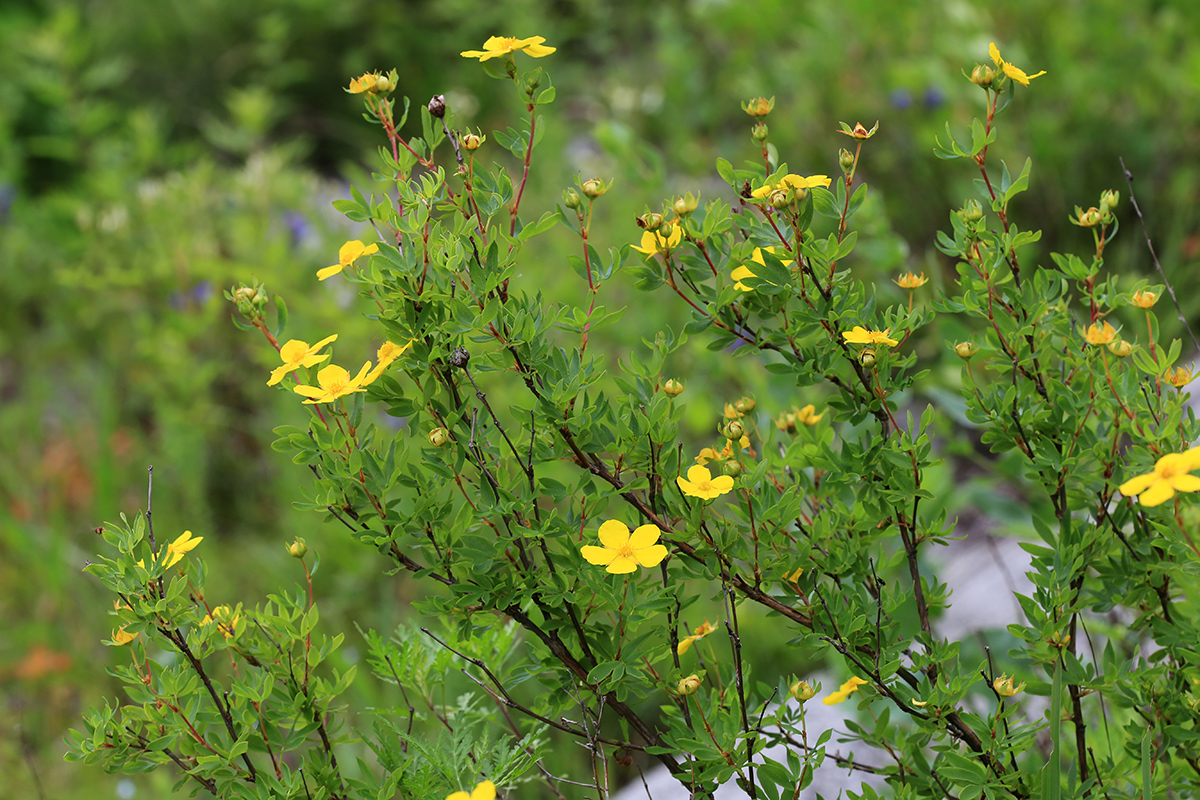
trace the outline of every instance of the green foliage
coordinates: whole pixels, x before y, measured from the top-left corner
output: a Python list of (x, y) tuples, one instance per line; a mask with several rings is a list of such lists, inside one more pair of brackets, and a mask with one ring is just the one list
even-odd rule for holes
[[(1046, 265), (1029, 256), (1041, 232), (1021, 230), (1013, 201), (1031, 188), (1033, 160), (1016, 173), (990, 155), (1019, 91), (1003, 73), (976, 83), (985, 105), (966, 142), (948, 127), (937, 154), (979, 173), (974, 192), (936, 239), (958, 275), (927, 301), (922, 274), (878, 285), (867, 261), (892, 235), (871, 223), (872, 195), (856, 176), (869, 162), (878, 128), (844, 124), (838, 177), (792, 173), (765, 128), (756, 127), (762, 160), (716, 163), (729, 191), (702, 206), (689, 193), (642, 217), (642, 245), (597, 247), (594, 213), (615, 197), (612, 180), (578, 180), (557, 210), (528, 213), (524, 193), (556, 91), (520, 51), (485, 67), (516, 90), (521, 122), (487, 136), (513, 159), (466, 147), (452, 105), (421, 107), (421, 136), (404, 135), (390, 86), (362, 94), (387, 139), (371, 191), (353, 187), (336, 209), (379, 232), (378, 250), (344, 258), (338, 279), (355, 288), (385, 344), (355, 373), (365, 348), (353, 341), (303, 363), (279, 343), (296, 319), (279, 300), (271, 323), (263, 286), (236, 286), (226, 297), (293, 369), (279, 394), (309, 396), (307, 426), (279, 426), (276, 447), (315, 476), (302, 504), (428, 590), (413, 609), (437, 628), (365, 634), (374, 679), (396, 686), (404, 702), (363, 709), (372, 729), (351, 729), (339, 700), (355, 673), (326, 664), (343, 639), (321, 635), (306, 545), (296, 544), (308, 591), (217, 610), (205, 601), (206, 569), (182, 538), (158, 549), (142, 516), (103, 529), (112, 551), (88, 570), (120, 598), (112, 644), (131, 649), (134, 667), (116, 669), (130, 703), (92, 712), (71, 739), (72, 757), (131, 773), (174, 762), (183, 782), (231, 797), (434, 797), (489, 780), (506, 792), (531, 779), (558, 795), (606, 794), (617, 763), (658, 761), (697, 797), (733, 780), (752, 796), (797, 797), (828, 757), (831, 731), (809, 731), (802, 701), (781, 703), (790, 678), (751, 658), (750, 631), (757, 616), (850, 677), (825, 703), (857, 702), (844, 724), (848, 737), (894, 756), (868, 768), (902, 797), (1132, 797), (1194, 786), (1195, 595), (1198, 449), (1185, 449), (1200, 433), (1173, 365), (1181, 346), (1159, 344), (1147, 289), (1105, 271), (1106, 250), (1119, 228), (1113, 192), (1072, 220), (1092, 233), (1090, 258), (1055, 254)], [(945, 640), (935, 622), (951, 598), (927, 555), (957, 533), (944, 492), (947, 453), (975, 431), (991, 454), (975, 487), (1011, 492), (1034, 565), (1006, 653)], [(667, 369), (692, 339), (761, 363), (773, 383), (822, 403), (822, 413), (744, 397), (707, 412), (725, 445), (692, 455), (682, 398)], [(624, 279), (687, 311), (682, 331), (625, 317), (644, 345), (612, 359), (590, 337), (622, 316), (601, 303)], [(523, 270), (535, 245), (559, 228), (576, 241), (576, 298), (552, 302)], [(950, 358), (963, 360), (950, 420), (918, 394)], [(557, 743), (584, 744), (590, 765), (561, 775), (547, 766)], [(958, 346), (924, 349), (943, 326), (963, 333)], [(1148, 340), (1111, 326), (1121, 316), (1146, 320)], [(373, 406), (405, 421), (397, 429), (366, 411)], [(786, 744), (784, 761), (764, 759), (764, 749)], [(719, 622), (687, 625), (704, 610)]]

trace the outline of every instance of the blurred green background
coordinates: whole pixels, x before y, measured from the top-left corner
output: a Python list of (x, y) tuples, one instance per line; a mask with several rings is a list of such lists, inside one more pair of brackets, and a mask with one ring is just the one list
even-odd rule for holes
[[(360, 646), (350, 620), (387, 631), (403, 619), (413, 586), (382, 574), (378, 559), (290, 504), (303, 498), (309, 474), (270, 450), (271, 428), (305, 419), (295, 397), (264, 385), (275, 355), (260, 337), (236, 331), (220, 293), (238, 280), (258, 279), (289, 301), (292, 336), (312, 341), (338, 330), (340, 347), (368, 347), (374, 335), (345, 282), (314, 280), (345, 239), (368, 235), (338, 218), (330, 206), (352, 180), (369, 192), (371, 159), (380, 139), (343, 87), (364, 70), (398, 68), (401, 93), (418, 103), (444, 92), (461, 123), (488, 130), (516, 123), (515, 91), (457, 55), (495, 34), (544, 37), (559, 51), (543, 62), (559, 88), (524, 208), (534, 215), (551, 206), (576, 174), (615, 178), (617, 188), (602, 199), (591, 239), (603, 248), (638, 239), (634, 215), (685, 189), (733, 200), (712, 169), (718, 154), (736, 163), (758, 157), (739, 100), (776, 95), (771, 138), (795, 172), (836, 174), (837, 121), (882, 122), (860, 169), (875, 198), (864, 218), (881, 284), (904, 268), (930, 273), (939, 286), (953, 271), (931, 242), (972, 188), (967, 166), (936, 161), (931, 146), (947, 121), (960, 132), (982, 108), (983, 93), (963, 77), (996, 40), (1006, 58), (1029, 71), (1047, 70), (1008, 110), (997, 155), (1015, 166), (1033, 156), (1033, 182), (1014, 215), (1022, 227), (1042, 227), (1045, 247), (1088, 253), (1091, 237), (1066, 222), (1073, 205), (1093, 206), (1104, 188), (1121, 190), (1123, 234), (1107, 252), (1109, 268), (1133, 279), (1151, 270), (1117, 158), (1129, 165), (1160, 256), (1191, 319), (1200, 313), (1200, 296), (1191, 291), (1200, 250), (1200, 6), (1190, 2), (937, 0), (911, 4), (878, 0), (597, 2), (593, 0), (516, 0), (497, 5), (455, 0), (257, 0), (8, 0), (0, 6), (0, 408), (0, 687), (6, 723), (0, 727), (0, 796), (171, 796), (166, 773), (125, 780), (63, 763), (62, 735), (84, 707), (116, 691), (101, 667), (124, 654), (99, 645), (108, 630), (107, 599), (80, 570), (100, 544), (92, 530), (103, 521), (145, 507), (146, 465), (155, 465), (155, 524), (161, 539), (188, 529), (206, 538), (199, 552), (211, 565), (210, 599), (255, 602), (271, 587), (300, 579), (282, 544), (300, 534), (321, 550), (322, 623)], [(706, 441), (712, 403), (767, 389), (749, 359), (714, 365), (697, 341), (676, 364), (696, 407), (696, 437)], [(561, 227), (540, 241), (535, 278), (553, 301), (578, 299), (583, 292), (563, 259), (578, 246)], [(644, 330), (610, 330), (604, 349), (619, 356), (656, 323), (679, 325), (679, 309), (643, 303)], [(617, 280), (601, 298), (609, 307), (641, 299)], [(763, 626), (762, 647), (784, 652)], [(777, 411), (801, 399), (773, 396)]]

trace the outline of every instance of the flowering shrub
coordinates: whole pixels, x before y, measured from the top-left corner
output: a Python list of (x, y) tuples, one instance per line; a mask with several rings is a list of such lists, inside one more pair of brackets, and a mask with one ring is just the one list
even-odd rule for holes
[[(414, 607), (431, 628), (367, 635), (369, 668), (404, 701), (368, 709), (372, 728), (351, 727), (337, 698), (356, 678), (327, 665), (343, 637), (320, 634), (314, 552), (294, 541), (305, 588), (239, 604), (208, 599), (199, 539), (177, 539), (161, 558), (148, 513), (103, 528), (110, 551), (87, 569), (118, 595), (111, 645), (130, 648), (126, 704), (92, 711), (71, 741), (72, 757), (127, 772), (173, 763), (182, 782), (224, 797), (488, 797), (533, 793), (518, 784), (534, 780), (555, 797), (606, 795), (616, 768), (658, 761), (698, 798), (733, 779), (752, 797), (797, 798), (826, 758), (878, 775), (903, 797), (1143, 797), (1186, 790), (1199, 779), (1195, 741), (1197, 526), (1197, 424), (1185, 407), (1179, 342), (1158, 344), (1152, 307), (1165, 288), (1104, 267), (1103, 250), (1118, 230), (1116, 192), (1072, 218), (1092, 233), (1093, 252), (1032, 265), (1022, 253), (1040, 234), (1021, 227), (1010, 204), (1031, 185), (1032, 163), (1015, 172), (989, 156), (1001, 113), (1033, 77), (999, 57), (969, 73), (985, 104), (966, 142), (947, 131), (936, 152), (977, 172), (980, 195), (952, 213), (937, 242), (956, 275), (938, 291), (912, 272), (876, 281), (854, 223), (869, 190), (856, 176), (879, 126), (841, 124), (854, 147), (837, 153), (838, 178), (793, 174), (770, 143), (771, 100), (745, 102), (759, 154), (741, 166), (716, 162), (729, 191), (703, 205), (689, 193), (639, 217), (640, 241), (598, 249), (592, 218), (612, 182), (590, 177), (565, 190), (561, 208), (533, 214), (522, 205), (546, 106), (557, 98), (545, 72), (524, 60), (553, 54), (542, 38), (494, 38), (464, 56), (515, 88), (523, 113), (519, 126), (484, 135), (460, 130), (441, 95), (419, 108), (422, 136), (401, 136), (410, 103), (394, 99), (396, 74), (368, 73), (350, 84), (385, 137), (377, 194), (355, 189), (335, 207), (376, 230), (379, 242), (350, 241), (314, 281), (337, 277), (355, 286), (384, 343), (373, 356), (334, 351), (336, 332), (305, 330), (281, 346), (287, 308), (253, 285), (229, 291), (248, 328), (259, 331), (284, 362), (261, 380), (307, 398), (309, 426), (279, 428), (276, 446), (315, 477), (309, 509), (428, 589)], [(938, 634), (937, 617), (951, 599), (925, 554), (955, 537), (943, 460), (962, 452), (996, 477), (1029, 522), (1033, 591), (1018, 598), (1024, 617), (981, 653)], [(689, 338), (759, 361), (796, 398), (789, 408), (703, 397), (724, 448), (694, 449), (681, 430), (686, 387), (667, 366)], [(844, 682), (821, 698), (862, 710), (838, 736), (891, 754), (886, 762), (847, 761), (833, 751), (831, 731), (809, 731), (803, 705), (821, 691), (794, 675), (764, 682), (743, 648), (743, 622), (756, 614), (787, 630), (796, 651), (825, 659)], [(692, 312), (684, 330), (646, 331), (646, 350), (611, 364), (591, 346), (591, 335), (623, 317), (603, 304), (610, 283), (623, 280)], [(577, 240), (578, 304), (550, 305), (521, 274), (528, 242), (556, 228)], [(919, 342), (962, 362), (957, 423), (920, 401)], [(552, 742), (580, 741), (591, 763), (576, 774), (556, 775), (545, 764)], [(475, 684), (473, 694), (445, 696), (451, 663)], [(721, 610), (717, 624), (702, 617), (701, 597)], [(961, 331), (962, 341), (940, 345), (940, 329)], [(762, 753), (780, 743), (789, 749), (782, 762)], [(404, 423), (380, 427), (370, 407)], [(961, 447), (978, 434), (989, 456)]]

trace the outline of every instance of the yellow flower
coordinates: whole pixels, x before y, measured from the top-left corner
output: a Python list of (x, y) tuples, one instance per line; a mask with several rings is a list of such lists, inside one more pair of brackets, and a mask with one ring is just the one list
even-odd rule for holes
[(302, 367), (311, 367), (329, 358), (331, 354), (317, 355), (318, 351), (326, 345), (336, 340), (338, 335), (334, 334), (310, 346), (306, 342), (294, 339), (289, 341), (280, 348), (279, 354), (283, 362), (282, 366), (272, 371), (268, 385), (276, 385), (289, 373)]
[(858, 344), (881, 344), (889, 346), (895, 346), (899, 344), (897, 340), (890, 338), (890, 328), (879, 331), (870, 330), (866, 329), (861, 326), (856, 326), (849, 332), (843, 332), (843, 338), (847, 343)]
[(1033, 75), (1028, 75), (1022, 70), (1007, 62), (1002, 59), (994, 42), (989, 44), (989, 53), (995, 64), (999, 67), (1010, 77), (1014, 80), (1028, 87), (1031, 80), (1047, 73), (1043, 70)]
[(188, 552), (195, 548), (203, 539), (203, 537), (192, 538), (192, 531), (186, 531), (168, 545), (163, 557), (165, 567), (170, 568), (179, 562), (184, 556)]
[(816, 425), (823, 416), (825, 412), (818, 414), (815, 413), (815, 406), (810, 403), (795, 413), (795, 419), (796, 421), (810, 427)]
[(600, 526), (598, 534), (602, 547), (586, 545), (581, 548), (581, 554), (591, 564), (605, 566), (608, 573), (623, 574), (636, 571), (639, 565), (643, 567), (656, 567), (668, 554), (667, 548), (657, 542), (662, 532), (656, 525), (650, 524), (640, 526), (631, 533), (626, 525), (618, 520), (608, 520)]
[(228, 639), (234, 635), (236, 626), (241, 616), (228, 605), (221, 605), (213, 608), (212, 612), (202, 620), (201, 625), (208, 625), (216, 623), (220, 632)]
[(1102, 323), (1089, 325), (1084, 334), (1086, 340), (1089, 344), (1096, 345), (1104, 345), (1116, 339), (1117, 333), (1116, 329), (1109, 323), (1104, 322)]
[(470, 794), (464, 791), (457, 791), (447, 796), (446, 800), (495, 800), (496, 794), (496, 788), (493, 782), (486, 780), (475, 786)]
[[(657, 231), (647, 231), (643, 232), (640, 246), (633, 246), (634, 249), (648, 256), (652, 256), (660, 253), (665, 254), (677, 247), (682, 242), (682, 230), (676, 225), (664, 226)], [(662, 235), (665, 230), (667, 235)]]
[(716, 626), (710, 623), (707, 620), (695, 629), (692, 635), (686, 637), (680, 641), (677, 647), (677, 654), (682, 656), (688, 651), (694, 642), (706, 636), (716, 630)]
[(1155, 305), (1159, 297), (1158, 293), (1149, 291), (1137, 291), (1130, 298), (1133, 305), (1144, 309), (1148, 309)]
[(371, 364), (368, 360), (352, 380), (347, 370), (337, 365), (329, 365), (320, 370), (317, 375), (319, 387), (300, 385), (293, 387), (293, 391), (308, 398), (303, 404), (312, 404), (330, 402), (355, 392), (364, 391)]
[(858, 690), (859, 686), (868, 684), (868, 681), (856, 677), (852, 677), (840, 686), (839, 690), (824, 698), (822, 702), (826, 705), (834, 705), (845, 701), (850, 695)]
[(374, 382), (389, 365), (413, 345), (413, 339), (401, 347), (387, 340), (377, 351), (378, 365), (371, 370), (363, 381), (361, 385), (366, 386)]
[(677, 688), (677, 694), (686, 696), (693, 694), (700, 688), (702, 682), (699, 676), (694, 673), (678, 681)]
[(709, 470), (705, 467), (697, 465), (689, 468), (686, 479), (681, 476), (676, 479), (679, 487), (686, 495), (706, 500), (716, 498), (732, 490), (734, 486), (734, 479), (726, 474), (713, 478)]
[(1193, 380), (1194, 375), (1191, 369), (1187, 367), (1176, 367), (1168, 370), (1165, 376), (1166, 380), (1176, 388), (1181, 389)]
[(1013, 697), (1025, 688), (1026, 683), (1022, 682), (1018, 685), (1014, 685), (1015, 679), (1007, 675), (1003, 675), (993, 680), (993, 687), (997, 694), (1003, 697)]
[(815, 175), (806, 177), (790, 173), (782, 177), (779, 183), (765, 185), (751, 192), (751, 197), (758, 199), (768, 198), (776, 190), (785, 190), (789, 187), (793, 189), (806, 189), (819, 186), (827, 188), (831, 184), (831, 180), (825, 175)]
[(898, 286), (902, 288), (911, 290), (919, 287), (925, 284), (928, 280), (922, 272), (919, 277), (911, 271), (900, 276), (899, 280), (896, 281)]
[(339, 263), (319, 270), (316, 275), (321, 281), (340, 273), (346, 268), (352, 265), (354, 261), (363, 256), (378, 253), (378, 244), (365, 245), (359, 240), (346, 241), (339, 250)]
[(491, 36), (484, 44), (482, 51), (461, 51), (460, 56), (467, 58), (478, 58), (481, 62), (515, 52), (522, 51), (535, 58), (540, 58), (555, 52), (556, 48), (543, 45), (544, 37), (537, 36), (524, 39), (519, 39), (512, 37)]
[(773, 95), (769, 100), (762, 97), (756, 97), (741, 104), (744, 111), (752, 117), (760, 117), (768, 115), (773, 109), (775, 104), (775, 98)]
[(358, 78), (353, 78), (347, 92), (356, 94), (371, 91), (381, 76), (379, 73), (366, 73)]
[(1200, 477), (1189, 474), (1200, 466), (1200, 446), (1183, 452), (1167, 454), (1158, 459), (1152, 472), (1128, 480), (1119, 487), (1120, 492), (1126, 496), (1138, 495), (1140, 504), (1150, 507), (1159, 505), (1174, 496), (1175, 492), (1191, 492), (1200, 491)]
[(131, 634), (126, 631), (126, 626), (122, 626), (112, 632), (111, 641), (113, 645), (120, 646), (126, 645), (141, 635), (137, 633)]
[(840, 128), (839, 132), (859, 140), (865, 140), (874, 136), (877, 131), (879, 126), (878, 120), (873, 127), (868, 130), (861, 122), (857, 122), (852, 128), (845, 122), (840, 123)]
[[(756, 273), (752, 271), (748, 265), (744, 264), (731, 271), (731, 277), (735, 282), (735, 289), (746, 292), (751, 291), (751, 288), (742, 283), (742, 279), (749, 277), (757, 277)], [(774, 246), (764, 248), (755, 247), (751, 259), (752, 262), (766, 266), (761, 252), (765, 249), (769, 253), (774, 254)], [(788, 266), (792, 264), (792, 260), (782, 261), (783, 266)], [(771, 286), (775, 284), (768, 281)]]

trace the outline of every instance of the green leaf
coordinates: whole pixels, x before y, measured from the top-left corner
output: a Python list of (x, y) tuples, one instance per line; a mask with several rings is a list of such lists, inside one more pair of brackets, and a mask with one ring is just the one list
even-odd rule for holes
[(732, 186), (736, 184), (736, 179), (734, 174), (734, 170), (730, 162), (723, 158), (718, 157), (716, 161), (716, 166), (718, 174), (724, 181)]

